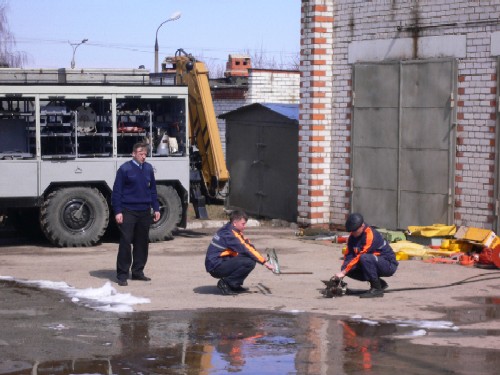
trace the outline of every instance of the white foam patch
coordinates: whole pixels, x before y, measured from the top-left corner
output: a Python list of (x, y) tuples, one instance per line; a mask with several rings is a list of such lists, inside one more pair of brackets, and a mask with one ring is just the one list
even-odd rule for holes
[[(442, 329), (459, 330), (459, 328), (449, 321), (440, 321), (418, 320), (384, 320), (383, 323), (395, 324), (402, 327), (410, 327), (421, 328), (422, 330), (429, 329)], [(376, 325), (381, 323), (377, 321), (367, 319), (363, 319), (362, 315), (352, 315), (351, 319), (359, 321), (368, 325)]]
[(373, 325), (377, 325), (381, 323), (380, 322), (372, 320), (365, 319), (361, 319), (360, 321), (365, 324), (375, 326)]
[(59, 331), (67, 329), (67, 327), (60, 323), (54, 323), (56, 324), (51, 324), (47, 326), (47, 328)]
[(433, 321), (421, 320), (423, 321), (417, 320), (409, 320), (399, 321), (392, 321), (400, 326), (405, 327), (415, 327), (425, 329), (451, 329), (455, 330), (459, 328), (449, 321)]
[(61, 291), (70, 297), (72, 302), (77, 303), (81, 303), (88, 307), (101, 311), (116, 312), (132, 312), (134, 305), (138, 304), (151, 303), (150, 299), (132, 296), (130, 293), (118, 293), (109, 281), (99, 288), (78, 289), (70, 286), (64, 282), (57, 282), (42, 280), (17, 280), (9, 276), (0, 276), (0, 280), (8, 280), (17, 282), (28, 285), (34, 285), (46, 289)]
[(427, 331), (423, 329), (419, 330), (416, 330), (411, 332), (408, 336), (415, 336), (413, 337), (421, 336), (425, 336), (427, 333)]

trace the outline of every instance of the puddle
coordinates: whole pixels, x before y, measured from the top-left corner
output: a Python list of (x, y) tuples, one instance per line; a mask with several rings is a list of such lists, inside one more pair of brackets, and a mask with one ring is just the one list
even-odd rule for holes
[[(467, 335), (457, 326), (463, 318), (463, 313), (448, 311), (445, 320), (437, 322), (421, 321), (395, 321), (383, 324), (354, 317), (347, 319), (312, 314), (273, 312), (254, 310), (216, 310), (139, 313), (112, 313), (92, 310), (73, 303), (70, 298), (55, 292), (0, 280), (0, 374), (66, 374), (224, 374), (228, 373), (249, 374), (386, 374), (390, 373), (419, 374), (494, 374), (500, 365), (500, 351), (459, 347), (415, 345), (400, 337), (412, 337), (420, 335)], [(481, 313), (473, 314), (476, 318), (493, 319), (498, 318), (498, 299), (475, 301)]]
[(463, 306), (448, 308), (439, 308), (433, 310), (443, 313), (447, 319), (459, 324), (481, 323), (486, 322), (500, 318), (500, 297), (473, 297), (471, 298), (463, 298), (462, 301), (467, 302)]

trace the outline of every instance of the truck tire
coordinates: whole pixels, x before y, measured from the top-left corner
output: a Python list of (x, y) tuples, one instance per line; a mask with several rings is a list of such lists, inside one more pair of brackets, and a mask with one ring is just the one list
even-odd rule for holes
[(41, 217), (42, 229), (45, 235), (50, 242), (59, 247), (79, 247), (92, 246), (99, 242), (105, 231), (108, 225), (109, 219), (109, 210), (107, 202), (99, 190), (89, 187), (71, 187), (56, 190), (48, 195), (41, 208)]
[(158, 222), (153, 222), (150, 228), (149, 237), (150, 242), (154, 242), (173, 239), (172, 232), (177, 226), (181, 219), (182, 209), (181, 199), (173, 187), (162, 185), (157, 185), (157, 192), (161, 216)]

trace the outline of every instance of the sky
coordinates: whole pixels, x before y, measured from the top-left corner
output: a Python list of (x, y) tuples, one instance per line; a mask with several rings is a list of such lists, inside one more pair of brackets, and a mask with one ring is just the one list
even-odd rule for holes
[(273, 61), (279, 65), (285, 65), (298, 58), (300, 47), (300, 12), (301, 0), (4, 0), (0, 0), (7, 4), (7, 14), (8, 26), (16, 41), (15, 51), (25, 51), (27, 58), (24, 68), (70, 68), (74, 45), (88, 38), (86, 43), (77, 47), (75, 54), (75, 68), (137, 68), (141, 65), (154, 72), (154, 48), (156, 31), (159, 26), (177, 12), (181, 13), (181, 18), (163, 24), (158, 31), (159, 59), (160, 65), (165, 56), (174, 56), (176, 49), (182, 48), (204, 62), (208, 67), (220, 65), (224, 67), (229, 54), (247, 53), (253, 56), (261, 56), (267, 61)]

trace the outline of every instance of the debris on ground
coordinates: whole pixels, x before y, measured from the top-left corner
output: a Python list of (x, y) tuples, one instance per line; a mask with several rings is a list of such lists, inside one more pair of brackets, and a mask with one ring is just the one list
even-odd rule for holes
[(335, 276), (328, 281), (322, 280), (325, 285), (324, 289), (320, 290), (320, 293), (326, 298), (330, 298), (344, 296), (347, 292), (347, 283)]
[[(440, 224), (434, 224), (427, 226), (408, 226), (406, 230), (391, 230), (384, 228), (376, 228), (390, 244), (396, 254), (397, 261), (414, 260), (421, 260), (428, 263), (457, 264), (482, 268), (500, 268), (500, 238), (493, 231), (479, 228)], [(349, 232), (334, 232), (321, 228), (308, 227), (299, 229), (295, 234), (304, 240), (321, 241), (337, 244), (347, 243)], [(346, 245), (342, 250), (343, 255), (346, 251)]]
[[(431, 226), (409, 226), (406, 235), (406, 240), (401, 240), (391, 241), (391, 246), (395, 252), (397, 260), (422, 260), (428, 263), (457, 264), (465, 266), (475, 266), (481, 268), (500, 268), (500, 239), (493, 231), (479, 228), (450, 226), (441, 224), (434, 224)], [(387, 241), (391, 237), (385, 237)]]

